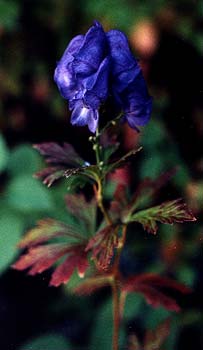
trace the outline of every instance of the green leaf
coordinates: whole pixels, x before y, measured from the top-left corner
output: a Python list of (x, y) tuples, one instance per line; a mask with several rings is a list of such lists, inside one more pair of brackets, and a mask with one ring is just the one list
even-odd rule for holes
[(137, 316), (140, 311), (143, 304), (143, 297), (138, 294), (130, 293), (128, 293), (126, 297), (125, 305), (124, 308), (123, 319), (128, 321), (136, 316)]
[(4, 170), (5, 170), (5, 169), (7, 165), (9, 155), (9, 151), (8, 150), (5, 142), (4, 139), (0, 133), (0, 172)]
[(177, 200), (168, 201), (161, 204), (157, 206), (144, 210), (139, 211), (130, 217), (129, 223), (134, 221), (142, 224), (145, 230), (146, 230), (150, 233), (156, 234), (158, 228), (157, 221), (167, 224), (172, 224), (176, 222), (181, 223), (185, 221), (196, 221), (196, 219), (187, 207), (185, 203), (183, 203), (181, 199), (175, 199)]
[(32, 145), (22, 145), (18, 146), (13, 150), (11, 152), (9, 161), (8, 166), (9, 173), (14, 176), (26, 174), (30, 174), (31, 175), (37, 171), (39, 170), (42, 165), (41, 157), (37, 153), (31, 146)]
[(16, 27), (19, 14), (19, 4), (15, 1), (0, 0), (0, 22), (2, 26), (9, 30), (12, 29), (14, 29)]
[(72, 349), (71, 345), (70, 344), (65, 337), (62, 336), (58, 334), (47, 334), (33, 339), (29, 341), (20, 347), (19, 350), (67, 350)]
[(28, 175), (22, 175), (24, 176), (19, 176), (10, 181), (7, 187), (5, 195), (8, 202), (12, 207), (18, 210), (26, 212), (35, 211), (47, 211), (52, 209), (53, 207), (52, 199), (49, 192), (40, 182), (33, 178)]
[(0, 220), (0, 272), (1, 272), (9, 266), (12, 262), (17, 254), (17, 244), (23, 232), (24, 224), (21, 219), (17, 216), (11, 213), (11, 212), (12, 211), (8, 212), (1, 213)]

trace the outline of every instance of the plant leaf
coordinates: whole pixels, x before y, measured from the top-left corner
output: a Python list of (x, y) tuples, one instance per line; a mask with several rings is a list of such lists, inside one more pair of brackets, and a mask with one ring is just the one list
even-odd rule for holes
[(146, 301), (154, 307), (162, 306), (168, 310), (178, 312), (180, 309), (179, 305), (176, 302), (174, 298), (168, 295), (170, 291), (175, 291), (184, 294), (192, 292), (189, 288), (169, 278), (159, 276), (155, 274), (149, 273), (145, 273), (143, 274), (139, 275), (128, 278), (123, 284), (122, 290), (126, 292), (140, 292), (145, 297)]
[(47, 218), (49, 219), (45, 219), (38, 221), (37, 226), (29, 231), (27, 233), (23, 238), (19, 244), (19, 247), (22, 248), (31, 247), (31, 246), (40, 244), (49, 240), (56, 237), (70, 237), (74, 239), (80, 239), (82, 238), (76, 229), (76, 228), (70, 225), (51, 219)]
[(170, 319), (168, 318), (163, 322), (154, 330), (148, 330), (146, 333), (144, 341), (144, 350), (149, 350), (160, 349), (167, 337), (169, 336), (170, 332)]
[(118, 232), (119, 226), (113, 225), (109, 225), (102, 229), (97, 232), (89, 241), (88, 245), (87, 245), (85, 250), (87, 251), (92, 250), (92, 258), (95, 259), (96, 264), (99, 269), (106, 270), (108, 267), (110, 263), (114, 253), (114, 249), (118, 246)]
[(175, 199), (177, 200), (168, 201), (161, 204), (157, 206), (144, 210), (139, 211), (131, 216), (128, 222), (138, 222), (142, 224), (145, 230), (147, 230), (149, 233), (156, 234), (158, 228), (157, 221), (167, 224), (172, 224), (176, 222), (181, 223), (187, 221), (196, 221), (196, 219), (187, 207), (185, 203), (183, 203), (181, 199)]
[(15, 269), (20, 270), (24, 270), (29, 268), (29, 275), (33, 275), (41, 273), (49, 268), (57, 261), (61, 258), (65, 256), (65, 261), (55, 269), (51, 279), (50, 285), (57, 286), (68, 281), (76, 268), (80, 277), (82, 277), (88, 267), (88, 263), (86, 254), (84, 250), (85, 247), (84, 244), (74, 244), (70, 245), (60, 244), (48, 244), (46, 245), (42, 245), (30, 248), (27, 253), (21, 256), (19, 260), (12, 266)]
[(90, 165), (81, 158), (70, 144), (66, 143), (62, 146), (53, 142), (48, 143), (43, 143), (32, 146), (39, 151), (41, 155), (45, 156), (45, 160), (49, 165), (48, 167), (36, 173), (35, 176), (42, 179), (44, 184), (49, 187), (57, 180), (64, 177), (64, 178), (68, 179), (74, 175), (74, 176), (82, 174), (94, 180), (98, 178), (99, 168), (95, 165)]
[(54, 142), (48, 142), (46, 143), (36, 144), (32, 146), (39, 151), (41, 155), (43, 155), (47, 164), (55, 164), (57, 165), (62, 164), (71, 166), (76, 167), (84, 165), (84, 161), (78, 154), (70, 144), (66, 143), (64, 143), (62, 147), (58, 144)]
[(68, 255), (64, 262), (57, 267), (52, 275), (51, 282), (50, 280), (50, 285), (51, 285), (56, 287), (63, 283), (67, 283), (76, 268), (77, 268), (78, 272), (78, 274), (81, 278), (85, 276), (84, 275), (86, 271), (89, 266), (86, 254), (83, 249), (81, 251), (81, 246), (75, 246), (72, 250), (70, 255)]

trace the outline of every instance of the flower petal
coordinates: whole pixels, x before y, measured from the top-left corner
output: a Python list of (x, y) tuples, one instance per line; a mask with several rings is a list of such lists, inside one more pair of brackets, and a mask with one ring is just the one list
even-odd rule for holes
[(89, 129), (93, 134), (94, 132), (95, 134), (98, 123), (99, 115), (98, 110), (94, 110), (87, 107), (81, 102), (83, 101), (77, 101), (77, 104), (76, 102), (75, 107), (72, 113), (71, 119), (71, 123), (72, 125), (83, 126), (88, 125)]

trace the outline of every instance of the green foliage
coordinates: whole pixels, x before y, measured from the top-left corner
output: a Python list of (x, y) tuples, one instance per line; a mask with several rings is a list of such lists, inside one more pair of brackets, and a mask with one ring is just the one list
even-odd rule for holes
[[(24, 224), (21, 218), (10, 211), (9, 212), (5, 210), (7, 208), (4, 208), (3, 213), (1, 209), (0, 212), (0, 272), (4, 271), (13, 261), (17, 254), (17, 244), (19, 241), (24, 229)], [(8, 207), (7, 210), (9, 209)]]
[(62, 336), (58, 334), (47, 334), (39, 337), (34, 338), (34, 339), (29, 341), (20, 347), (19, 350), (66, 350), (72, 349), (71, 345), (70, 344), (65, 337)]
[(14, 30), (15, 28), (18, 24), (19, 15), (20, 11), (20, 7), (16, 0), (8, 0), (10, 1), (4, 0), (0, 0), (0, 26), (2, 26), (6, 28), (8, 30)]
[(42, 167), (42, 162), (41, 158), (37, 152), (30, 146), (32, 145), (24, 144), (22, 145), (16, 146), (10, 153), (9, 161), (8, 164), (8, 168), (9, 174), (15, 177), (19, 175), (19, 176), (23, 174), (28, 174), (30, 177)]
[(10, 181), (7, 187), (6, 192), (6, 199), (11, 207), (24, 212), (43, 211), (47, 211), (51, 210), (53, 205), (53, 201), (50, 195), (47, 191), (45, 187), (38, 181), (27, 174), (23, 175), (21, 175), (14, 178)]
[(5, 142), (4, 139), (0, 133), (0, 172), (2, 172), (6, 167), (8, 162), (9, 156), (9, 152), (8, 150)]

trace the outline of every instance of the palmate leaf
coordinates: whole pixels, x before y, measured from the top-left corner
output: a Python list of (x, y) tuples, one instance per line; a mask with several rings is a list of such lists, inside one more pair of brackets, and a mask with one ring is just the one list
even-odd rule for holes
[(40, 154), (44, 156), (45, 160), (49, 165), (48, 167), (40, 171), (35, 174), (36, 177), (42, 179), (44, 184), (45, 184), (49, 187), (57, 180), (61, 178), (69, 179), (73, 176), (84, 175), (94, 180), (98, 178), (98, 174), (99, 170), (96, 165), (91, 165), (83, 160), (69, 143), (64, 143), (62, 147), (58, 144), (53, 142), (48, 142), (50, 143), (45, 143), (34, 145), (34, 148), (38, 150)]
[(145, 230), (147, 230), (149, 233), (156, 234), (158, 228), (157, 221), (162, 223), (169, 224), (178, 223), (182, 223), (186, 221), (196, 221), (196, 219), (187, 207), (185, 203), (182, 202), (182, 199), (175, 199), (177, 200), (168, 201), (154, 207), (144, 210), (139, 211), (131, 216), (129, 222), (138, 222), (142, 224)]
[(65, 261), (56, 268), (51, 278), (50, 285), (54, 286), (58, 286), (63, 283), (67, 283), (76, 268), (80, 277), (83, 277), (85, 272), (88, 267), (88, 261), (84, 249), (84, 245), (80, 244), (71, 245), (57, 244), (47, 244), (30, 248), (26, 254), (22, 255), (18, 261), (12, 266), (14, 269), (21, 270), (29, 269), (28, 275), (33, 275), (41, 273), (49, 268), (57, 261), (64, 256)]
[(19, 244), (19, 247), (22, 248), (30, 247), (36, 245), (44, 243), (53, 238), (60, 237), (67, 237), (78, 240), (84, 239), (84, 237), (78, 232), (74, 226), (67, 224), (48, 218), (49, 219), (45, 219), (38, 221), (37, 226), (32, 229), (29, 231), (27, 233), (23, 238)]
[(117, 225), (109, 225), (102, 229), (97, 232), (89, 241), (87, 245), (85, 250), (88, 251), (92, 250), (92, 258), (94, 259), (98, 269), (105, 270), (107, 269), (109, 265), (114, 254), (114, 250), (118, 245), (118, 234), (119, 226)]
[(148, 303), (154, 307), (163, 306), (165, 309), (178, 312), (180, 308), (173, 296), (170, 296), (170, 292), (178, 292), (184, 294), (192, 292), (189, 288), (169, 278), (164, 277), (151, 273), (145, 273), (139, 275), (133, 276), (123, 281), (122, 286), (122, 290), (128, 293), (137, 292), (142, 294), (145, 298)]

